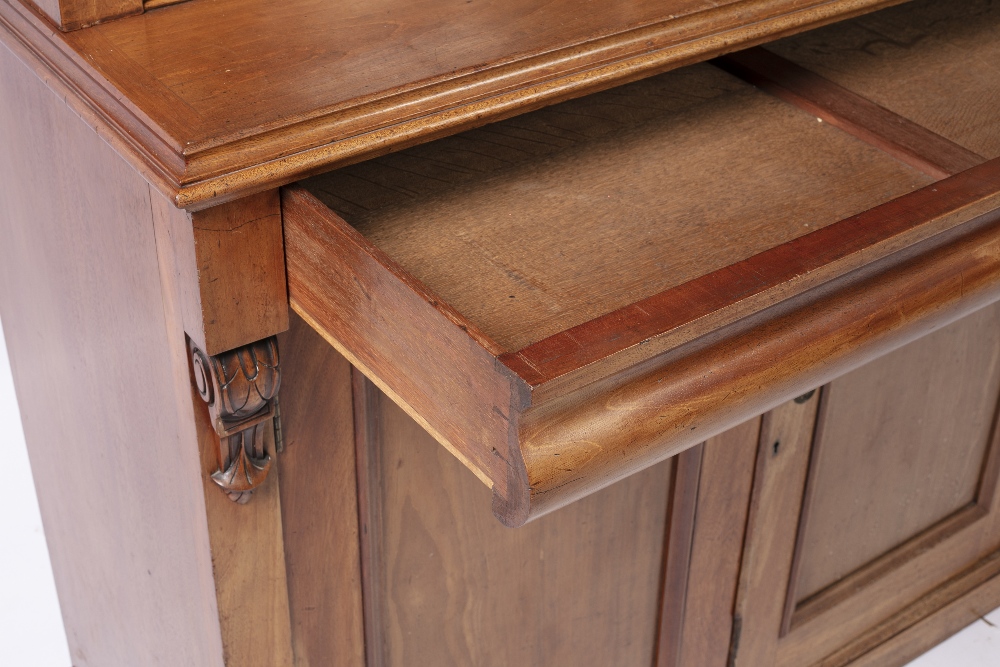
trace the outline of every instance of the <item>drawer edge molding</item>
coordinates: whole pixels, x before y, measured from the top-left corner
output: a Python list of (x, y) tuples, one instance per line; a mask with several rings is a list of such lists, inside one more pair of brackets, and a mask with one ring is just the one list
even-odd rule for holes
[(693, 343), (575, 393), (528, 410), (521, 424), (521, 448), (531, 488), (531, 517), (540, 516), (706, 440), (1000, 299), (1000, 211), (996, 211), (837, 279)]
[(662, 352), (666, 352), (825, 283), (1000, 208), (1000, 159), (994, 159), (858, 214), (826, 226), (738, 262), (545, 338), (516, 352), (502, 354), (501, 361), (531, 385), (535, 402), (573, 391), (589, 383), (631, 367)]
[[(965, 214), (933, 235), (910, 237), (911, 244), (871, 254), (829, 276), (686, 341), (606, 374), (572, 390), (548, 393), (503, 362), (508, 353), (305, 190), (294, 185), (282, 191), (290, 299), (295, 310), (493, 489), (493, 512), (505, 525), (518, 526), (678, 453), (1000, 298), (1000, 207), (981, 194), (949, 205)], [(980, 186), (981, 174), (974, 168), (971, 180)]]

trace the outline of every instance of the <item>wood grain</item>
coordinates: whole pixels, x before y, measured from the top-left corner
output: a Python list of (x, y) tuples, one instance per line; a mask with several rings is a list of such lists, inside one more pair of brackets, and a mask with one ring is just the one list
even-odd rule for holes
[[(988, 262), (989, 254), (952, 240), (994, 220), (1000, 200), (996, 159), (841, 220), (852, 208), (882, 201), (892, 180), (870, 180), (883, 163), (908, 191), (927, 179), (837, 130), (702, 66), (585, 100), (579, 100), (305, 183), (329, 208), (300, 188), (288, 188), (284, 201), (292, 301), (303, 316), (496, 491), (497, 515), (512, 526), (542, 514), (699, 442), (930, 330), (991, 301), (991, 287), (969, 302), (958, 264)], [(745, 173), (791, 178), (773, 192)], [(800, 161), (802, 145), (822, 146), (818, 164)], [(675, 191), (662, 187), (678, 163), (686, 166)], [(858, 200), (860, 175), (860, 183), (879, 183)], [(844, 180), (823, 192), (837, 168)], [(766, 155), (754, 153), (754, 141), (767, 144)], [(850, 204), (828, 219), (829, 208)], [(960, 245), (976, 256), (959, 258)], [(868, 326), (875, 317), (887, 328)], [(717, 218), (702, 211), (728, 211)]]
[[(777, 665), (809, 664), (839, 655), (859, 655), (933, 611), (928, 599), (945, 606), (952, 597), (931, 592), (1000, 547), (1000, 525), (994, 480), (1000, 440), (996, 431), (997, 380), (989, 373), (996, 345), (994, 324), (998, 310), (994, 305), (879, 361), (883, 371), (879, 383), (862, 383), (867, 367), (832, 383), (857, 381), (853, 393), (863, 393), (884, 415), (919, 413), (920, 433), (911, 430), (911, 441), (894, 444), (909, 451), (903, 467), (881, 448), (882, 438), (895, 437), (896, 430), (855, 433), (848, 444), (834, 445), (869, 459), (869, 465), (882, 474), (878, 488), (885, 487), (886, 495), (873, 497), (871, 485), (858, 473), (857, 502), (850, 493), (850, 503), (866, 503), (869, 509), (848, 528), (829, 512), (830, 496), (845, 493), (829, 485), (839, 468), (823, 467), (839, 453), (823, 453), (828, 434), (849, 432), (856, 421), (864, 428), (866, 412), (825, 411), (814, 459), (799, 543), (800, 573), (831, 572), (840, 564), (863, 561), (866, 554), (873, 557), (820, 592), (803, 599), (803, 593), (793, 592), (788, 597), (795, 600), (788, 633), (780, 642)], [(917, 468), (943, 450), (958, 461), (926, 466), (913, 482), (923, 493), (908, 496), (917, 514), (924, 512), (924, 522), (894, 506), (900, 517), (887, 517), (881, 505), (892, 505), (912, 491), (895, 482), (907, 476), (911, 461)], [(935, 394), (930, 405), (915, 385), (894, 393), (884, 388), (897, 382), (914, 384), (912, 363), (925, 361), (932, 348), (955, 368), (945, 371), (930, 363), (927, 390)], [(818, 523), (822, 521), (849, 539), (822, 554), (823, 565), (805, 562), (803, 556), (819, 557), (807, 547), (815, 543)], [(954, 407), (939, 424), (934, 421), (932, 402)], [(873, 523), (901, 543), (887, 545), (881, 532), (865, 532)], [(980, 387), (980, 396), (961, 398), (966, 383)], [(949, 427), (967, 436), (947, 445)], [(990, 443), (986, 456), (976, 433)], [(973, 469), (963, 476), (955, 472), (963, 464)], [(862, 455), (856, 447), (858, 441), (869, 444)], [(958, 339), (964, 341), (961, 353), (952, 347)], [(893, 627), (891, 634), (872, 630), (878, 627)], [(804, 581), (792, 568), (791, 581)], [(961, 361), (963, 353), (979, 362)]]
[(381, 523), (368, 523), (381, 547), (372, 551), (371, 574), (380, 612), (381, 639), (373, 665), (463, 667), (470, 665), (639, 665), (652, 663), (657, 624), (663, 544), (672, 466), (667, 461), (556, 514), (514, 531), (499, 525), (487, 510), (489, 492), (398, 407), (382, 395), (374, 407), (378, 438), (365, 445), (377, 454), (373, 493)]
[[(962, 597), (996, 599), (1000, 598), (992, 585), (978, 596), (974, 594), (978, 587), (988, 583), (1000, 573), (1000, 552), (995, 552), (939, 586), (896, 615), (871, 628), (854, 642), (816, 663), (817, 667), (838, 667), (848, 664), (855, 664), (854, 659), (861, 657), (860, 664), (887, 664), (888, 651), (884, 644), (905, 629), (910, 628), (943, 608), (954, 616), (955, 609), (948, 610), (947, 605)], [(965, 618), (971, 620), (972, 615), (966, 606)], [(916, 646), (929, 644), (926, 638)], [(894, 648), (898, 650), (903, 647), (898, 644)]]
[[(581, 12), (573, 0), (497, 2), (398, 3), (394, 1), (335, 3), (307, 0), (278, 5), (260, 0), (227, 0), (185, 3), (68, 34), (48, 34), (39, 18), (12, 0), (3, 1), (0, 12), (33, 49), (64, 54), (49, 76), (64, 77), (103, 127), (134, 147), (143, 170), (158, 172), (157, 185), (183, 207), (199, 207), (273, 187), (324, 170), (723, 53), (891, 4), (894, 0), (729, 0), (720, 4), (701, 0), (650, 0)], [(190, 26), (214, 26), (210, 40)]]
[(712, 62), (724, 69), (866, 142), (871, 144), (932, 177), (943, 178), (963, 171), (983, 162), (984, 158), (876, 104), (857, 94), (763, 48), (758, 47), (719, 58)]
[[(495, 490), (499, 513), (520, 524), (527, 517), (526, 486), (513, 424), (524, 397), (512, 376), (499, 369), (490, 350), (496, 346), (447, 305), (437, 299), (347, 225), (330, 219), (331, 212), (300, 188), (282, 192), (291, 307), (382, 389), (388, 392), (440, 442)], [(421, 345), (411, 345), (408, 338), (419, 335)]]
[(383, 545), (382, 534), (383, 519), (380, 475), (383, 469), (382, 448), (376, 445), (382, 441), (381, 421), (383, 393), (355, 367), (351, 367), (353, 398), (358, 516), (359, 528), (365, 644), (365, 667), (384, 667), (384, 648), (386, 644), (384, 617), (384, 597), (381, 590)]
[(151, 196), (157, 241), (157, 252), (164, 282), (172, 286), (177, 314), (184, 331), (197, 348), (208, 354), (217, 354), (276, 335), (288, 328), (288, 312), (281, 223), (277, 210), (276, 191), (258, 195), (196, 214), (175, 208), (161, 195)]
[(312, 179), (301, 184), (358, 230), (371, 242), (510, 353), (748, 258), (926, 185), (931, 180), (878, 151), (708, 65), (696, 65)]
[[(601, 381), (559, 398), (544, 397), (534, 388), (529, 411), (525, 386), (538, 377), (525, 370), (520, 380), (493, 362), (502, 348), (304, 190), (288, 189), (283, 200), (292, 306), (354, 362), (379, 383), (497, 490), (498, 517), (517, 525), (686, 448), (987, 303), (994, 299), (991, 225), (995, 217), (995, 182), (988, 177), (1000, 168), (1000, 161), (992, 161), (838, 225), (833, 239), (846, 235), (838, 246), (820, 230), (751, 259), (749, 264), (785, 277), (802, 288), (811, 278), (802, 266), (830, 260), (816, 270), (821, 276), (839, 261), (873, 263), (793, 298), (768, 311), (760, 311), (729, 330), (717, 328), (713, 336), (648, 359), (658, 351), (650, 344), (646, 363), (616, 376), (605, 372)], [(884, 253), (933, 230), (938, 235), (885, 257)], [(685, 300), (683, 288), (661, 299), (700, 308), (705, 304)], [(728, 270), (705, 278), (726, 295)], [(632, 330), (621, 328), (610, 336), (611, 345), (627, 345)], [(711, 387), (696, 378), (712, 377)], [(419, 330), (419, 341), (405, 342)]]
[(812, 465), (810, 517), (804, 528), (797, 596), (798, 603), (975, 500), (992, 431), (1000, 383), (1000, 312), (994, 305), (833, 382), (828, 389), (824, 426)]
[[(281, 333), (288, 328), (288, 309), (279, 196), (276, 189), (191, 214), (189, 222), (192, 230), (195, 267), (194, 277), (199, 287), (201, 311), (197, 316), (204, 332), (204, 351), (211, 356)], [(178, 235), (186, 243), (191, 241), (180, 231)], [(185, 265), (190, 275), (191, 266)]]
[(347, 361), (301, 320), (293, 315), (289, 332), (278, 337), (282, 356), (283, 380), (280, 405), (284, 448), (278, 461), (282, 478), (281, 503), (295, 667), (331, 665), (358, 667), (366, 665), (359, 547), (358, 504), (355, 464), (351, 369)]
[(533, 385), (550, 385), (564, 391), (590, 383), (597, 377), (630, 366), (710, 332), (904, 248), (997, 208), (1000, 201), (995, 185), (1000, 175), (1000, 160), (995, 160), (776, 246), (765, 251), (559, 333), (502, 358), (505, 364)]
[(169, 296), (158, 269), (150, 189), (140, 176), (6, 48), (0, 48), (0, 173), (0, 310), (71, 658), (76, 666), (183, 664), (223, 667), (223, 642), (219, 626), (209, 538), (183, 334), (164, 302)]
[(762, 412), (985, 305), (1000, 297), (992, 255), (997, 229), (988, 227), (970, 236), (866, 278), (846, 277), (838, 290), (836, 281), (808, 303), (788, 303), (786, 313), (699, 349), (666, 355), (659, 366), (598, 383), (582, 393), (535, 407), (527, 413), (520, 427), (521, 448), (532, 489), (531, 512), (544, 513), (686, 448), (751, 416)]
[(933, 0), (919, 0), (902, 6), (774, 44), (769, 49), (974, 152), (989, 158), (1000, 156), (1000, 136), (996, 131), (1000, 110), (1000, 8), (988, 0), (974, 0), (967, 2), (937, 2)]
[(674, 667), (681, 664), (681, 648), (688, 594), (689, 573), (692, 563), (692, 552), (696, 515), (699, 497), (699, 484), (705, 444), (693, 447), (674, 458), (670, 500), (667, 516), (663, 565), (663, 577), (658, 635), (656, 640), (655, 667)]
[[(914, 609), (876, 629), (872, 634), (879, 642), (855, 659), (849, 664), (859, 667), (873, 667), (885, 665), (904, 665), (964, 628), (981, 619), (1000, 603), (1000, 576), (988, 577), (996, 566), (997, 554), (986, 558), (920, 600)], [(853, 657), (849, 650), (844, 657)], [(875, 642), (867, 642), (870, 647)]]
[[(185, 358), (175, 362), (174, 371), (179, 392), (180, 414), (194, 422), (190, 438), (200, 450), (206, 515), (212, 552), (212, 578), (202, 585), (216, 593), (217, 623), (221, 633), (223, 658), (226, 664), (265, 665), (291, 665), (292, 648), (289, 624), (289, 597), (285, 574), (285, 563), (278, 479), (266, 484), (256, 495), (256, 505), (245, 512), (240, 512), (211, 478), (219, 468), (217, 456), (221, 442), (208, 408), (195, 385), (187, 331), (204, 331), (197, 280), (192, 280), (195, 253), (190, 214), (174, 206), (150, 187), (147, 194), (152, 208), (152, 219), (170, 350), (187, 350)], [(274, 456), (273, 437), (265, 433), (269, 453)]]
[(279, 471), (273, 468), (260, 486), (254, 490), (252, 500), (244, 504), (233, 502), (210, 477), (218, 468), (218, 435), (212, 427), (208, 408), (192, 386), (191, 397), (194, 408), (201, 454), (203, 490), (211, 544), (214, 584), (219, 616), (216, 622), (221, 630), (225, 665), (253, 667), (293, 667), (292, 636), (290, 621), (289, 596), (282, 525)]
[(736, 605), (736, 615), (739, 619), (739, 636), (733, 639), (731, 665), (737, 667), (775, 664), (787, 580), (784, 576), (790, 569), (797, 529), (798, 515), (808, 468), (819, 395), (815, 394), (803, 403), (791, 401), (765, 415), (761, 428), (753, 493), (747, 527)]
[(755, 468), (761, 421), (759, 416), (706, 441), (703, 455), (694, 530), (687, 581), (687, 592), (679, 650), (679, 664), (685, 667), (721, 667), (728, 664), (738, 583)]
[(144, 8), (142, 0), (37, 0), (36, 4), (61, 30), (66, 31), (76, 30), (102, 22), (136, 14), (142, 13)]
[[(925, 648), (941, 640), (963, 615), (953, 603), (964, 596), (981, 600), (996, 598), (989, 587), (977, 597), (972, 591), (995, 575), (995, 551), (1000, 541), (994, 474), (997, 463), (996, 404), (998, 389), (991, 359), (996, 353), (994, 320), (1000, 311), (993, 305), (833, 382), (820, 393), (819, 416), (799, 423), (795, 464), (770, 465), (788, 451), (789, 440), (772, 432), (802, 404), (790, 403), (765, 416), (762, 433), (754, 495), (743, 558), (732, 664), (821, 665), (828, 667), (854, 664), (900, 665), (917, 654), (901, 637)], [(954, 486), (954, 469), (942, 464), (923, 469), (904, 491), (892, 481), (907, 476), (911, 463), (963, 449), (976, 451), (969, 457), (956, 457), (960, 464), (971, 460), (971, 496), (942, 521), (933, 509), (923, 524), (929, 527), (819, 594), (805, 600), (798, 585), (818, 563), (821, 569), (837, 563), (838, 552), (880, 548), (882, 533), (899, 529), (893, 522), (879, 521), (879, 502), (857, 492), (854, 478), (875, 472), (885, 487), (884, 503), (891, 505), (907, 493), (919, 511), (950, 495), (939, 491)], [(903, 423), (865, 432), (865, 409), (844, 410), (843, 400), (875, 404), (879, 413), (908, 412), (910, 422), (923, 425), (919, 432), (899, 433)], [(856, 476), (837, 476), (827, 465), (827, 460), (866, 459)], [(905, 461), (879, 459), (881, 439), (900, 436), (893, 449), (906, 449)], [(855, 514), (850, 525), (830, 519), (829, 505), (833, 498), (841, 511), (864, 505), (866, 512)], [(942, 444), (938, 428), (971, 429), (964, 445)], [(812, 552), (815, 563), (805, 563), (802, 557), (817, 534), (841, 537)], [(947, 417), (935, 416), (924, 394), (933, 395), (942, 406), (951, 406)], [(833, 444), (830, 436), (858, 425), (861, 430)], [(913, 627), (924, 627), (930, 635), (917, 639)], [(978, 437), (991, 441), (990, 453), (984, 457), (983, 442)], [(912, 375), (922, 367), (930, 376), (917, 379)], [(977, 387), (964, 394), (966, 383)]]

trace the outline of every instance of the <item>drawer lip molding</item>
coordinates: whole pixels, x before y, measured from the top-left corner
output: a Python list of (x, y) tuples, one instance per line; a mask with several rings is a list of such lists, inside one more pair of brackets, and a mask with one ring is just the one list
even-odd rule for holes
[[(477, 62), (478, 53), (466, 53), (467, 66), (440, 66), (429, 76), (356, 95), (343, 92), (349, 86), (328, 86), (318, 74), (333, 68), (361, 88), (369, 88), (364, 68), (341, 70), (338, 40), (326, 40), (318, 53), (310, 49), (293, 50), (290, 63), (268, 81), (279, 81), (279, 88), (262, 95), (257, 79), (240, 80), (227, 69), (231, 55), (249, 47), (240, 41), (227, 46), (224, 40), (258, 34), (270, 41), (283, 41), (266, 11), (246, 11), (241, 0), (184, 3), (72, 33), (60, 33), (46, 18), (17, 0), (0, 0), (0, 29), (6, 33), (5, 42), (154, 185), (181, 207), (196, 210), (295, 181), (304, 177), (568, 99), (895, 4), (902, 0), (736, 0), (720, 6), (689, 7), (672, 16), (665, 6), (660, 17), (637, 25), (601, 26), (573, 38), (552, 37), (485, 62)], [(223, 58), (204, 64), (204, 90), (225, 91), (225, 95), (183, 96), (183, 54), (192, 52), (191, 37), (173, 23), (205, 23), (234, 3), (230, 16), (241, 16), (241, 30), (220, 34), (220, 48), (197, 51), (207, 58)], [(302, 25), (285, 24), (285, 29), (315, 33), (316, 12), (284, 3), (279, 6), (291, 16), (302, 16)], [(155, 45), (157, 67), (139, 63), (149, 34), (173, 34), (176, 38)], [(405, 73), (413, 63), (403, 60), (398, 67)]]
[(616, 312), (564, 333), (573, 342), (564, 356), (550, 353), (561, 334), (519, 351), (505, 351), (308, 192), (297, 185), (282, 190), (291, 306), (494, 490), (494, 514), (507, 525), (520, 525), (677, 453), (1000, 298), (1000, 159), (995, 159), (701, 278)]

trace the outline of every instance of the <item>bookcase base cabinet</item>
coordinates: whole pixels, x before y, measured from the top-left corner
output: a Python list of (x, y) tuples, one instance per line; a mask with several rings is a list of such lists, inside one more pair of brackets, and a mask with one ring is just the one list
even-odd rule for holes
[[(64, 35), (26, 4), (0, 0), (0, 311), (74, 667), (637, 667), (899, 666), (1000, 604), (998, 404), (1000, 397), (1000, 68), (1000, 10), (988, 1), (909, 3), (707, 64), (654, 73), (895, 2), (737, 2), (665, 27), (669, 33), (606, 61), (601, 40), (563, 51), (543, 33), (532, 58), (497, 54), (511, 80), (434, 60), (434, 85), (405, 79), (424, 55), (400, 48), (389, 78), (354, 78), (357, 96), (330, 76), (331, 42), (322, 29), (273, 40), (266, 12), (249, 12), (219, 34), (188, 32), (183, 16), (220, 16), (239, 3), (196, 0)], [(248, 56), (233, 84), (275, 93), (248, 105), (215, 67), (238, 49)], [(417, 3), (401, 40), (452, 25)], [(205, 70), (169, 55), (193, 42), (219, 46), (197, 50)], [(274, 8), (312, 27), (315, 2)], [(608, 28), (656, 38), (659, 24), (636, 29), (628, 14)], [(383, 62), (370, 53), (364, 30), (356, 36), (359, 62)], [(329, 95), (310, 96), (298, 83), (314, 79)], [(261, 60), (255, 39), (284, 50)], [(384, 26), (360, 16), (343, 25)]]

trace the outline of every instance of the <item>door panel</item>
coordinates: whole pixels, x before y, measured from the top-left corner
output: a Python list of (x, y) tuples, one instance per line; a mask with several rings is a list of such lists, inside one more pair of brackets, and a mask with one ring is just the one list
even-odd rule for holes
[(490, 490), (398, 407), (363, 378), (355, 389), (356, 419), (366, 424), (358, 444), (362, 460), (362, 516), (368, 615), (369, 666), (398, 666), (603, 665), (614, 666), (651, 665), (654, 658), (660, 609), (664, 551), (673, 462), (665, 461), (518, 529), (504, 528), (490, 512)]
[[(940, 641), (958, 618), (953, 612), (957, 600), (971, 600), (1000, 569), (1000, 524), (995, 490), (998, 462), (995, 426), (1000, 380), (1000, 306), (992, 305), (833, 382), (821, 391), (814, 432), (795, 465), (779, 463), (762, 435), (737, 607), (743, 634), (736, 642), (735, 665), (832, 666), (867, 660), (872, 651), (920, 626)], [(907, 652), (887, 649), (885, 655), (902, 656)]]
[(990, 308), (968, 317), (965, 321), (924, 338), (829, 384), (825, 398), (821, 427), (814, 444), (809, 496), (809, 520), (804, 523), (795, 601), (800, 602), (976, 500), (1000, 379), (1000, 329), (996, 311)]

